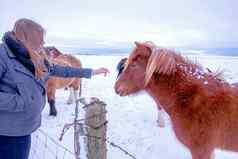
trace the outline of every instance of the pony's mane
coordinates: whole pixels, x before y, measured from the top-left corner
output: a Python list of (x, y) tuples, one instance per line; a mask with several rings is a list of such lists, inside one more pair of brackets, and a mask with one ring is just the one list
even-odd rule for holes
[[(194, 80), (201, 81), (205, 80), (203, 78), (220, 82), (225, 82), (223, 76), (223, 71), (217, 71), (213, 72), (208, 69), (204, 70), (202, 66), (196, 61), (194, 61), (186, 57), (184, 57), (178, 52), (174, 50), (156, 46), (153, 42), (147, 42), (139, 44), (151, 49), (151, 53), (147, 64), (145, 76), (145, 84), (146, 86), (149, 82), (153, 74), (155, 73), (163, 75), (173, 75), (176, 73), (180, 72), (185, 76), (190, 78), (194, 78)], [(128, 62), (130, 62), (130, 58), (133, 58), (133, 53), (129, 58)]]
[(59, 59), (63, 59), (70, 62), (71, 63), (72, 63), (77, 66), (80, 67), (82, 66), (82, 64), (80, 60), (74, 56), (70, 54), (63, 54), (57, 57)]
[(53, 46), (45, 46), (47, 47), (43, 47), (48, 51), (55, 50), (59, 52), (57, 48)]
[(65, 54), (61, 56), (65, 56), (65, 57), (73, 62), (78, 62), (80, 60), (74, 56), (70, 54)]
[(52, 46), (46, 46), (48, 47), (44, 47), (45, 50), (48, 54), (50, 51), (54, 51), (58, 53), (58, 55), (63, 55), (63, 53), (59, 51), (56, 47)]

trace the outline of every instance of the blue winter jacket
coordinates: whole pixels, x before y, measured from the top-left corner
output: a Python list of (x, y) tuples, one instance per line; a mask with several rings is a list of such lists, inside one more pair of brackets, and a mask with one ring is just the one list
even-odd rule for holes
[(30, 134), (40, 127), (41, 123), (41, 113), (46, 103), (46, 96), (45, 83), (50, 76), (67, 77), (78, 77), (91, 78), (92, 69), (88, 69), (86, 68), (82, 69), (70, 67), (65, 66), (55, 65), (50, 66), (49, 70), (43, 80), (37, 80), (33, 74), (17, 60), (15, 56), (4, 42), (0, 46), (0, 135), (13, 136), (22, 136)]

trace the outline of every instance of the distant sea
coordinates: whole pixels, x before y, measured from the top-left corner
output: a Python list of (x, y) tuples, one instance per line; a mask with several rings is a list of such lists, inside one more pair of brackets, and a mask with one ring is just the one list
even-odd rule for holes
[[(132, 52), (132, 48), (84, 48), (66, 47), (56, 47), (59, 48), (62, 52), (66, 53), (84, 55), (96, 55), (101, 56), (112, 55), (116, 56), (117, 54), (118, 56), (125, 55), (125, 56), (131, 53)], [(238, 56), (238, 48), (176, 48), (173, 50), (176, 50), (186, 55), (207, 55), (226, 56)]]
[(207, 48), (203, 49), (205, 48), (199, 49), (200, 48), (196, 49), (190, 49), (182, 48), (184, 49), (180, 49), (178, 50), (182, 52), (181, 53), (189, 54), (192, 55), (190, 54), (197, 55), (195, 54), (204, 55), (209, 55), (224, 56), (238, 56), (238, 48)]

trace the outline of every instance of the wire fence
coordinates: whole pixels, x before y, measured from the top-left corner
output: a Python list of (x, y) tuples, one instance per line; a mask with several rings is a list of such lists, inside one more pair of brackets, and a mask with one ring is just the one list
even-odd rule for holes
[[(63, 145), (61, 143), (50, 136), (45, 132), (42, 130), (40, 129), (32, 135), (32, 144), (31, 148), (30, 157), (29, 159), (74, 159), (75, 157), (75, 153), (71, 150)], [(129, 152), (124, 148), (123, 148), (114, 142), (111, 141), (107, 138), (103, 138), (95, 136), (88, 136), (86, 133), (84, 136), (89, 138), (93, 138), (99, 140), (103, 140), (107, 142), (111, 147), (118, 149), (123, 153), (128, 156), (128, 158), (136, 159), (135, 155), (134, 155)]]
[[(109, 138), (105, 137), (95, 136), (88, 135), (87, 132), (83, 132), (82, 130), (85, 130), (90, 127), (92, 129), (98, 129), (98, 127), (91, 127), (91, 126), (84, 123), (85, 120), (88, 119), (95, 117), (95, 115), (89, 116), (85, 119), (78, 119), (78, 103), (76, 103), (75, 113), (76, 113), (74, 122), (69, 124), (65, 124), (65, 125), (59, 138), (60, 139), (56, 139), (52, 137), (42, 129), (37, 130), (36, 132), (32, 134), (32, 142), (30, 155), (29, 159), (80, 159), (79, 154), (80, 146), (85, 146), (83, 143), (79, 143), (79, 136), (88, 138), (86, 139), (92, 138), (96, 140), (106, 141), (105, 142), (110, 146), (117, 149), (127, 156), (127, 158), (136, 159), (135, 155), (134, 155), (130, 153), (124, 148), (123, 148), (114, 142), (110, 141)], [(60, 142), (63, 138), (64, 135), (70, 127), (74, 128), (74, 140), (74, 149), (73, 151), (68, 148), (61, 142)], [(96, 116), (102, 115), (100, 114), (96, 114)], [(103, 123), (107, 125), (107, 122)], [(105, 112), (107, 111), (103, 112), (101, 113), (107, 113)], [(104, 125), (99, 125), (102, 126)]]
[(69, 149), (50, 136), (45, 132), (43, 130), (39, 129), (38, 131), (32, 134), (32, 142), (30, 155), (30, 159), (74, 159), (75, 154), (74, 153), (74, 152)]

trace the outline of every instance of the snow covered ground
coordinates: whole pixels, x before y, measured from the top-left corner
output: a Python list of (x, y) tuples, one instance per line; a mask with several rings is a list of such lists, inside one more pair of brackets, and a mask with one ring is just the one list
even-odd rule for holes
[[(106, 67), (110, 69), (111, 72), (108, 77), (96, 76), (91, 79), (83, 79), (83, 97), (97, 97), (107, 104), (108, 133), (108, 137), (110, 141), (114, 142), (124, 148), (138, 159), (190, 159), (191, 157), (187, 149), (176, 139), (170, 124), (168, 116), (164, 113), (166, 117), (166, 128), (161, 128), (157, 127), (156, 122), (157, 109), (153, 100), (148, 95), (143, 92), (136, 96), (124, 97), (123, 98), (116, 95), (113, 88), (116, 77), (116, 73), (115, 68), (117, 63), (123, 56), (78, 56), (81, 60), (84, 67), (96, 68), (101, 67)], [(58, 111), (58, 115), (56, 118), (48, 116), (48, 104), (43, 113), (43, 120), (41, 130), (45, 131), (50, 136), (57, 140), (65, 123), (72, 122), (74, 117), (74, 105), (67, 105), (66, 100), (68, 96), (68, 92), (64, 90), (59, 90), (57, 93), (57, 99), (56, 103)], [(210, 56), (200, 56), (196, 57), (192, 56), (190, 58), (196, 60), (204, 66), (209, 68), (212, 70), (221, 69), (225, 69), (225, 78), (230, 82), (238, 82), (238, 70), (236, 69), (238, 64), (238, 58), (234, 57)], [(33, 136), (31, 159), (38, 158), (42, 159), (46, 158), (48, 159), (55, 158), (53, 152), (59, 155), (59, 159), (63, 158), (68, 159), (74, 156), (67, 154), (64, 156), (62, 150), (50, 145), (46, 138), (41, 136), (39, 132), (36, 132)], [(131, 159), (128, 156), (114, 147), (108, 146), (108, 159)], [(65, 136), (62, 142), (58, 142), (73, 152), (73, 132), (71, 129)], [(216, 159), (222, 159), (226, 158), (233, 159), (238, 159), (238, 153), (228, 152), (217, 150), (216, 152)], [(81, 159), (86, 159), (83, 150)], [(47, 147), (51, 150), (43, 150)], [(48, 145), (44, 143), (47, 141)], [(52, 153), (46, 151), (53, 151)]]

